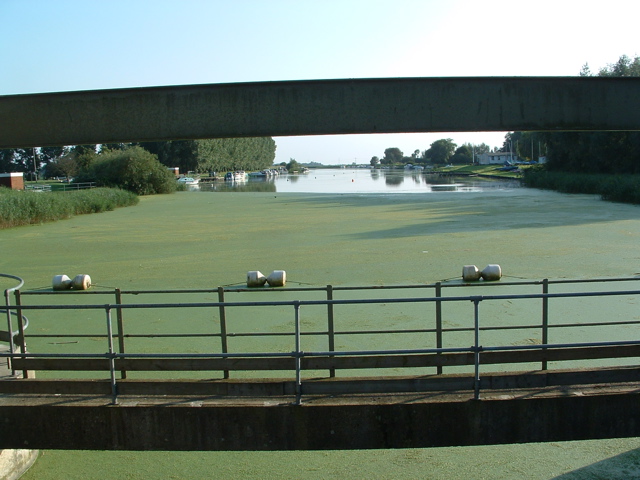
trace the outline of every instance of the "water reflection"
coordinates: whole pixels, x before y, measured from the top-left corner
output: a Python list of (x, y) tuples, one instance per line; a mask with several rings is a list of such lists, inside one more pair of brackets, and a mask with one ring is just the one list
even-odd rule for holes
[(502, 179), (468, 176), (467, 177), (442, 175), (422, 171), (408, 170), (389, 170), (357, 169), (322, 169), (312, 170), (308, 173), (288, 175), (284, 174), (274, 177), (249, 177), (245, 182), (228, 182), (218, 181), (210, 183), (201, 182), (197, 190), (204, 192), (292, 192), (315, 193), (381, 193), (474, 192), (501, 189), (511, 189), (520, 187), (519, 180)]

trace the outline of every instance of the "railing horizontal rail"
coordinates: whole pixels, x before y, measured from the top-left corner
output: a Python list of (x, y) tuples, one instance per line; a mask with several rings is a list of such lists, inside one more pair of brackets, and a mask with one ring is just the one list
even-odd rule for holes
[[(146, 355), (115, 355), (115, 370), (124, 369), (131, 371), (203, 371), (214, 370), (221, 371), (229, 369), (240, 371), (248, 370), (255, 371), (284, 370), (293, 371), (295, 355), (276, 354), (267, 356), (263, 354), (250, 358), (246, 355), (238, 356), (227, 355), (225, 359), (218, 355)], [(446, 366), (473, 366), (475, 350), (457, 353), (440, 352), (436, 354), (432, 353), (362, 352), (340, 352), (340, 354), (313, 353), (300, 353), (303, 370), (398, 368), (408, 368)], [(514, 347), (509, 351), (506, 347), (482, 349), (482, 365), (531, 363), (543, 361), (565, 361), (636, 357), (640, 356), (640, 341), (629, 344), (601, 345), (592, 345), (582, 347), (545, 345), (535, 348), (528, 346), (521, 348)], [(109, 371), (108, 359), (97, 359), (93, 356), (84, 356), (60, 357), (56, 355), (38, 356), (30, 356), (24, 358), (14, 356), (15, 369), (81, 371)]]
[(570, 298), (599, 297), (629, 295), (640, 295), (640, 290), (577, 292), (520, 294), (437, 297), (420, 297), (369, 299), (300, 300), (265, 301), (251, 302), (204, 302), (182, 303), (165, 303), (115, 304), (95, 304), (79, 305), (75, 304), (53, 305), (23, 305), (19, 308), (25, 310), (61, 310), (118, 309), (148, 309), (181, 308), (238, 307), (291, 306), (348, 305), (413, 303), (477, 301), (498, 300)]
[[(433, 328), (415, 329), (383, 329), (377, 330), (373, 329), (359, 330), (335, 330), (333, 335), (351, 335), (355, 336), (362, 335), (405, 334), (448, 332), (469, 332), (474, 331), (474, 327), (444, 327), (440, 329)], [(176, 333), (128, 334), (121, 334), (125, 338), (219, 338), (222, 333)], [(549, 325), (549, 329), (581, 327), (622, 326), (640, 325), (640, 320), (633, 321), (590, 322), (586, 323), (561, 323)], [(293, 332), (226, 332), (226, 337), (289, 337), (296, 334)], [(107, 338), (106, 334), (102, 333), (90, 334), (43, 334), (31, 333), (28, 338)], [(539, 329), (541, 324), (519, 324), (503, 326), (487, 326), (479, 327), (480, 331), (488, 332), (493, 331)], [(328, 331), (305, 331), (300, 333), (301, 336), (316, 336), (327, 335)], [(113, 334), (114, 339), (119, 334)]]

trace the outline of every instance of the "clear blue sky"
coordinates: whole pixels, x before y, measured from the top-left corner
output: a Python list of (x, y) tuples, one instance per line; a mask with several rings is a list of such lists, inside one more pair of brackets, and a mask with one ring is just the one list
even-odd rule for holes
[[(637, 0), (582, 1), (564, 0), (530, 2), (493, 0), (193, 0), (0, 0), (0, 95), (27, 93), (167, 85), (307, 79), (433, 76), (554, 76), (577, 75), (586, 62), (594, 71), (616, 61), (623, 53), (632, 57), (640, 53), (640, 39), (637, 22), (640, 6)], [(299, 162), (346, 163), (367, 163), (373, 155), (382, 156), (386, 147), (398, 147), (406, 153), (427, 149), (437, 138), (453, 138), (456, 143), (486, 143), (493, 147), (502, 143), (503, 133), (439, 133), (277, 138), (277, 162), (296, 158)]]

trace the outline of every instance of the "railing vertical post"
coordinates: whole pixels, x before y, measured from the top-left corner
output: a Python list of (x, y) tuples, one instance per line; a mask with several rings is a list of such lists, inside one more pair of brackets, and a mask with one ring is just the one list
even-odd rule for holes
[[(20, 341), (20, 350), (22, 354), (26, 354), (26, 344), (24, 332), (24, 327), (22, 310), (21, 305), (21, 298), (20, 291), (16, 289), (15, 293), (16, 303), (17, 311), (16, 309)], [(23, 378), (29, 378), (28, 370), (22, 370)], [(9, 335), (12, 336), (13, 332), (9, 330)], [(13, 343), (13, 339), (11, 339), (11, 343)], [(21, 358), (25, 358), (24, 356)]]
[[(124, 330), (123, 318), (123, 314), (121, 306), (122, 302), (122, 296), (120, 288), (115, 288), (115, 296), (117, 307), (117, 321), (118, 333), (119, 353), (125, 353)], [(126, 369), (122, 368), (120, 372), (122, 379), (127, 379), (127, 374)]]
[[(443, 348), (442, 316), (442, 301), (437, 299), (436, 304), (436, 348), (440, 349)], [(440, 299), (442, 295), (442, 285), (440, 281), (435, 284), (435, 296)], [(438, 364), (437, 369), (437, 374), (440, 375), (443, 373), (443, 368), (441, 364)], [(437, 356), (441, 355), (440, 351)]]
[(474, 375), (474, 399), (478, 400), (480, 393), (480, 375), (479, 371), (480, 363), (480, 353), (481, 347), (479, 343), (479, 303), (481, 300), (481, 298), (473, 298), (474, 308), (474, 366), (475, 370)]
[(301, 343), (300, 320), (300, 303), (296, 301), (294, 304), (295, 314), (295, 350), (294, 354), (295, 358), (295, 365), (296, 373), (295, 371), (296, 393), (296, 404), (301, 405), (302, 386), (301, 381)]
[[(227, 337), (226, 322), (226, 313), (225, 308), (223, 304), (225, 300), (224, 293), (224, 287), (220, 286), (218, 289), (218, 301), (221, 305), (219, 307), (219, 319), (221, 342), (221, 353), (228, 353)], [(229, 379), (229, 370), (224, 370), (223, 374), (225, 379)]]
[(108, 346), (108, 358), (109, 362), (110, 378), (112, 397), (112, 404), (115, 405), (117, 404), (117, 387), (115, 369), (115, 362), (114, 349), (113, 334), (112, 323), (111, 308), (108, 304), (107, 306), (105, 306), (107, 326)]
[[(10, 307), (10, 296), (9, 289), (4, 290), (5, 298), (6, 309), (7, 319), (7, 330), (9, 337), (9, 352), (12, 356), (15, 350), (14, 348), (13, 337), (12, 333), (13, 329), (12, 324), (12, 319)], [(11, 376), (15, 375), (15, 370), (13, 369), (13, 365), (11, 365)]]
[[(335, 351), (335, 340), (334, 317), (334, 305), (328, 302), (327, 307), (328, 331), (328, 347), (330, 352)], [(327, 285), (326, 289), (327, 293), (326, 297), (328, 301), (333, 300), (333, 289), (332, 285)], [(330, 377), (335, 377), (335, 368), (330, 368), (329, 373)]]
[[(548, 342), (548, 297), (544, 296), (542, 300), (542, 344), (547, 346)], [(546, 295), (549, 293), (549, 283), (548, 279), (543, 279), (542, 285), (543, 289), (542, 293)], [(547, 370), (548, 366), (547, 360), (543, 360), (541, 366), (542, 370)]]

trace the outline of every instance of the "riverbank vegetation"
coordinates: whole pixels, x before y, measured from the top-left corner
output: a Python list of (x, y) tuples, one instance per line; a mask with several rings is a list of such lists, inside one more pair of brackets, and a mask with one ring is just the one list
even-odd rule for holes
[(77, 175), (76, 182), (94, 182), (97, 186), (119, 188), (130, 191), (139, 195), (147, 195), (172, 193), (176, 191), (176, 182), (175, 175), (161, 164), (153, 154), (138, 146), (113, 150), (107, 149), (99, 155), (95, 155), (84, 169)]
[(620, 175), (565, 172), (556, 172), (538, 168), (532, 168), (524, 171), (523, 180), (526, 187), (554, 190), (565, 193), (599, 194), (603, 200), (636, 204), (640, 204), (640, 175)]
[(138, 196), (131, 192), (113, 188), (100, 188), (63, 192), (40, 192), (18, 191), (0, 187), (0, 229), (9, 228), (24, 225), (44, 223), (68, 218), (77, 215), (110, 211), (120, 207), (136, 205), (139, 201)]
[(238, 170), (257, 171), (272, 167), (275, 158), (276, 144), (272, 137), (242, 138), (172, 141), (136, 143), (116, 143), (97, 145), (79, 145), (64, 147), (21, 148), (0, 150), (0, 172), (24, 172), (26, 180), (57, 177), (74, 178), (86, 172), (89, 167), (107, 153), (129, 150), (136, 147), (144, 150), (155, 156), (160, 165), (173, 169), (177, 167), (180, 173), (202, 173), (234, 171)]
[(407, 164), (418, 165), (431, 168), (442, 166), (449, 164), (454, 165), (464, 165), (473, 163), (477, 155), (491, 152), (492, 150), (487, 144), (483, 143), (475, 145), (470, 143), (466, 143), (459, 147), (451, 138), (440, 139), (430, 144), (429, 148), (423, 151), (417, 149), (407, 157), (398, 147), (392, 147), (385, 149), (383, 157), (375, 156), (371, 158), (370, 163), (372, 167), (385, 166), (403, 166)]

